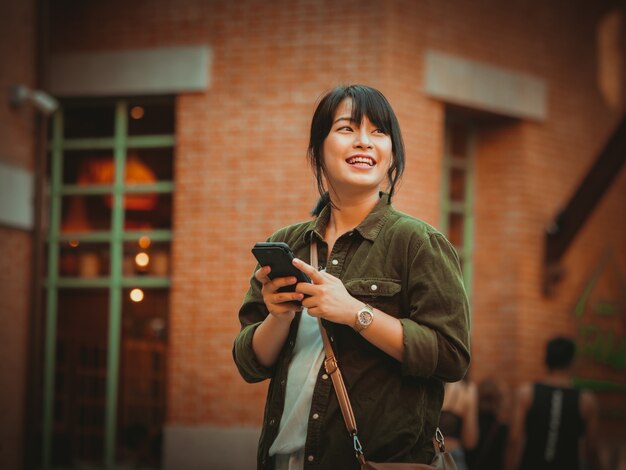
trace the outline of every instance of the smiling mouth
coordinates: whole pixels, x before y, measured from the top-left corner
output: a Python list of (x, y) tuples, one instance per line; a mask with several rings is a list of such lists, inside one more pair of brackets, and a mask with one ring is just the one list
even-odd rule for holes
[(347, 159), (346, 158), (346, 162), (351, 165), (366, 165), (371, 167), (375, 166), (376, 162), (374, 159), (368, 156), (353, 156)]

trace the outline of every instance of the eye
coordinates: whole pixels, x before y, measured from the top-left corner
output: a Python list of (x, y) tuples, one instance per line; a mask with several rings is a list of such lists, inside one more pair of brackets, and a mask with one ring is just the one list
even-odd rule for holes
[(386, 135), (386, 132), (380, 128), (378, 128), (374, 130), (373, 133), (383, 134)]
[(345, 125), (347, 126), (342, 126), (337, 129), (339, 131), (346, 131), (350, 132), (353, 131), (352, 127)]

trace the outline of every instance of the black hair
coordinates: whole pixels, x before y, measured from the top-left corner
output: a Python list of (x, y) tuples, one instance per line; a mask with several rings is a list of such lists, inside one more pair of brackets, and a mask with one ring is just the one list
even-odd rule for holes
[(575, 343), (571, 339), (564, 337), (555, 337), (548, 342), (546, 348), (545, 363), (550, 371), (564, 369), (568, 368), (571, 364), (574, 358), (576, 351)]
[(323, 180), (324, 168), (322, 153), (323, 144), (331, 129), (336, 110), (344, 99), (348, 98), (352, 100), (351, 120), (360, 123), (365, 116), (391, 138), (392, 146), (392, 162), (387, 173), (389, 188), (389, 202), (393, 195), (397, 184), (404, 170), (405, 162), (405, 150), (399, 124), (395, 114), (389, 102), (381, 92), (371, 87), (362, 85), (342, 85), (334, 88), (325, 94), (319, 102), (312, 118), (308, 151), (308, 157), (316, 178), (318, 190), (322, 199), (317, 204), (330, 202)]

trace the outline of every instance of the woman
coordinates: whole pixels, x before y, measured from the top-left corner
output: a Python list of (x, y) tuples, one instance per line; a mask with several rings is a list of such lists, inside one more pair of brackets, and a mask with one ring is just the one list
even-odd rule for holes
[[(389, 202), (404, 168), (404, 149), (397, 118), (385, 97), (373, 88), (357, 85), (336, 87), (322, 98), (312, 119), (308, 154), (322, 198), (314, 221), (295, 224), (279, 230), (268, 240), (288, 243), (298, 259), (293, 264), (312, 279), (312, 284), (298, 283), (294, 293), (276, 292), (280, 287), (295, 284), (295, 278), (268, 279), (269, 267), (257, 268), (239, 314), (241, 329), (234, 343), (233, 356), (242, 376), (251, 383), (271, 378), (258, 452), (259, 469), (358, 469), (353, 443), (346, 430), (332, 385), (322, 365), (324, 356), (317, 318), (321, 318), (333, 345), (350, 396), (366, 458), (376, 461), (429, 463), (434, 455), (433, 440), (443, 397), (443, 382), (460, 380), (469, 365), (469, 311), (456, 254), (445, 238), (430, 225), (395, 210)], [(311, 241), (316, 241), (322, 271), (318, 272), (303, 260), (309, 260)]]
[(446, 448), (452, 455), (457, 465), (458, 470), (467, 470), (468, 466), (464, 451), (472, 449), (476, 446), (479, 437), (478, 420), (478, 405), (477, 388), (475, 384), (468, 380), (466, 375), (463, 381), (445, 384), (445, 394), (440, 417), (439, 426), (445, 438)]
[(478, 442), (474, 449), (467, 453), (467, 462), (470, 470), (502, 470), (505, 465), (505, 450), (507, 439), (508, 427), (500, 418), (502, 409), (503, 393), (498, 383), (492, 379), (485, 379), (478, 386), (478, 414), (479, 436)]

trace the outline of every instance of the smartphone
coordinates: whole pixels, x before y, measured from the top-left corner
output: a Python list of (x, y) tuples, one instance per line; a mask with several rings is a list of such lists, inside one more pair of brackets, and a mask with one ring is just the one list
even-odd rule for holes
[[(271, 270), (268, 276), (272, 279), (280, 277), (296, 277), (298, 282), (311, 282), (310, 278), (304, 273), (295, 267), (292, 263), (294, 256), (290, 248), (286, 243), (280, 242), (259, 242), (254, 245), (251, 251), (261, 266), (270, 266)], [(284, 286), (278, 289), (278, 292), (291, 292), (295, 291), (296, 283), (288, 286)]]

